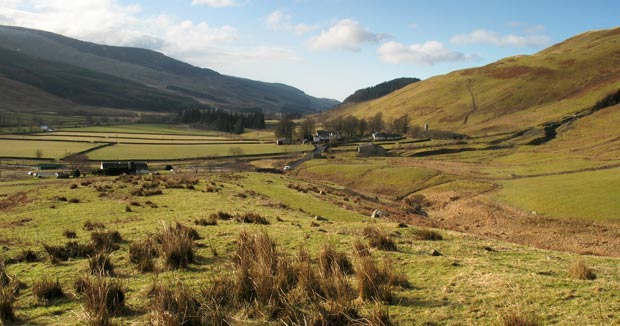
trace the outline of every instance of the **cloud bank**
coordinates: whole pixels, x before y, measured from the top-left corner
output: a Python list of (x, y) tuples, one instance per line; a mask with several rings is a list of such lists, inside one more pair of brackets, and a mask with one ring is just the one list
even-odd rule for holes
[(377, 43), (380, 41), (389, 37), (388, 35), (374, 33), (360, 25), (357, 21), (349, 19), (342, 19), (327, 30), (323, 30), (320, 35), (314, 37), (308, 40), (307, 43), (309, 47), (316, 50), (331, 49), (338, 49), (352, 51), (356, 52), (360, 51), (362, 44), (367, 43)]
[(480, 59), (477, 55), (466, 55), (460, 52), (447, 49), (441, 42), (435, 41), (427, 41), (429, 42), (407, 45), (396, 42), (389, 42), (382, 44), (378, 50), (379, 55), (382, 61), (394, 64), (409, 63), (418, 64), (433, 65), (442, 62), (456, 62)]

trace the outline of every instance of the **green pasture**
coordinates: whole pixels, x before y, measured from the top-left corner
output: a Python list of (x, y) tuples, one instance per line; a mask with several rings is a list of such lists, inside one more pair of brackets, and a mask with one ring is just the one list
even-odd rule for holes
[(315, 160), (304, 163), (296, 173), (303, 178), (329, 181), (356, 190), (374, 194), (380, 194), (394, 196), (403, 196), (431, 186), (447, 182), (451, 178), (441, 175), (435, 171), (429, 169), (410, 167), (390, 167), (388, 159), (361, 159), (352, 157), (326, 161)]
[[(68, 241), (63, 235), (64, 230), (76, 231), (78, 243), (90, 241), (90, 232), (83, 228), (85, 221), (104, 223), (106, 230), (118, 230), (123, 239), (119, 249), (109, 254), (117, 277), (125, 287), (128, 311), (111, 320), (115, 325), (148, 324), (151, 319), (148, 293), (154, 279), (177, 286), (183, 282), (198, 291), (218, 274), (228, 272), (239, 231), (265, 232), (277, 242), (279, 249), (292, 256), (304, 247), (315, 261), (323, 244), (330, 244), (353, 261), (352, 244), (357, 240), (366, 241), (361, 231), (370, 224), (391, 235), (399, 250), (390, 252), (371, 249), (371, 255), (379, 263), (387, 261), (389, 268), (405, 275), (411, 284), (411, 288), (393, 287), (393, 303), (384, 305), (396, 325), (498, 325), (501, 313), (508, 311), (537, 315), (543, 325), (613, 325), (619, 321), (620, 302), (615, 289), (620, 288), (619, 258), (584, 256), (587, 265), (595, 270), (598, 279), (591, 281), (575, 280), (568, 276), (568, 267), (577, 255), (542, 250), (440, 230), (444, 239), (440, 241), (416, 240), (416, 227), (398, 228), (396, 223), (361, 216), (332, 202), (335, 196), (300, 192), (286, 186), (301, 181), (284, 176), (249, 173), (244, 174), (218, 174), (209, 176), (177, 175), (169, 177), (199, 179), (192, 189), (162, 188), (162, 195), (143, 197), (130, 195), (133, 189), (156, 180), (153, 175), (136, 178), (82, 178), (78, 180), (31, 180), (19, 183), (19, 191), (14, 191), (15, 183), (0, 184), (1, 204), (17, 193), (23, 193), (19, 201), (0, 210), (0, 242), (4, 248), (0, 255), (6, 259), (16, 257), (22, 250), (31, 249), (39, 256), (40, 261), (11, 263), (6, 266), (7, 273), (27, 285), (20, 293), (15, 304), (16, 314), (21, 323), (31, 325), (84, 325), (83, 300), (73, 295), (73, 281), (88, 270), (88, 259), (75, 259), (52, 265), (42, 245), (61, 245)], [(202, 237), (195, 248), (197, 260), (188, 269), (168, 270), (156, 258), (157, 273), (141, 273), (129, 262), (128, 249), (133, 242), (151, 237), (166, 224), (177, 222), (195, 228)], [(234, 214), (252, 212), (268, 218), (269, 225), (242, 224), (234, 220), (220, 221), (214, 226), (198, 226), (193, 224), (194, 219), (208, 216), (218, 211)], [(68, 296), (42, 304), (33, 295), (32, 284), (46, 275), (58, 280)], [(281, 325), (278, 320), (270, 321), (260, 314), (253, 316), (235, 316), (240, 324)], [(364, 312), (376, 303), (358, 300), (354, 303)], [(60, 197), (78, 199), (78, 203), (59, 201)], [(430, 256), (431, 249), (441, 252), (442, 256)], [(314, 215), (324, 216), (328, 221), (316, 221)], [(209, 187), (216, 187), (218, 192), (203, 192)], [(110, 189), (102, 195), (95, 187)], [(354, 275), (346, 278), (355, 287)]]
[(126, 134), (117, 136), (113, 134), (97, 135), (66, 135), (49, 133), (51, 134), (27, 135), (0, 135), (0, 139), (40, 140), (53, 141), (70, 141), (89, 142), (112, 143), (122, 143), (129, 144), (133, 143), (166, 144), (193, 144), (226, 143), (259, 143), (256, 141), (241, 140), (219, 137), (196, 137), (192, 138), (174, 137), (143, 137), (139, 136), (131, 137)]
[(42, 158), (46, 158), (59, 159), (71, 153), (76, 153), (98, 146), (99, 144), (82, 143), (74, 142), (52, 141), (22, 140), (14, 140), (0, 139), (0, 157), (12, 157), (35, 158), (37, 150), (40, 150), (42, 154)]
[(162, 144), (152, 145), (124, 144), (117, 144), (96, 150), (88, 154), (91, 160), (156, 160), (197, 158), (227, 156), (253, 155), (266, 154), (281, 154), (285, 153), (311, 151), (313, 147), (309, 145), (292, 145), (280, 146), (273, 144), (232, 144), (188, 145), (167, 145)]
[(184, 135), (193, 135), (216, 136), (220, 135), (220, 132), (203, 130), (192, 128), (186, 125), (160, 124), (129, 124), (125, 125), (94, 126), (73, 128), (62, 128), (61, 131), (97, 132), (112, 133), (142, 133), (161, 134)]
[(618, 189), (620, 189), (620, 168), (604, 170), (526, 178), (520, 178), (501, 182), (502, 188), (498, 196), (499, 199), (514, 205), (525, 211), (536, 211), (536, 213), (560, 218), (571, 218), (591, 220), (620, 220), (620, 200), (618, 200)]

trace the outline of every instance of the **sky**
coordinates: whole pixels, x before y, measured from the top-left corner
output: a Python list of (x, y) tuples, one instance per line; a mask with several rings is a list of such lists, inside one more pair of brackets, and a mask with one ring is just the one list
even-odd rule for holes
[(148, 48), (200, 67), (210, 68), (224, 74), (269, 82), (283, 83), (296, 87), (313, 96), (342, 100), (356, 90), (399, 77), (415, 77), (424, 79), (459, 69), (481, 66), (509, 56), (535, 53), (549, 46), (586, 31), (611, 28), (619, 26), (620, 1), (530, 0), (511, 1), (507, 0), (433, 1), (401, 0), (102, 0), (0, 0), (0, 24), (42, 29), (86, 41), (110, 45)]

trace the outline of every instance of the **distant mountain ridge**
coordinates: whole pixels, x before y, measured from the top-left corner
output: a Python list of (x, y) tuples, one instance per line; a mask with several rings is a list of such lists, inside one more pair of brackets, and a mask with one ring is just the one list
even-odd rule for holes
[[(81, 41), (49, 32), (10, 26), (0, 26), (0, 49), (4, 49), (1, 55), (7, 57), (20, 57), (19, 63), (29, 59), (41, 67), (47, 66), (47, 73), (51, 70), (64, 76), (66, 71), (89, 76), (84, 78), (74, 77), (78, 80), (90, 79), (98, 86), (117, 83), (128, 90), (124, 94), (147, 93), (152, 97), (166, 100), (151, 110), (158, 111), (166, 110), (162, 107), (168, 105), (173, 112), (177, 107), (200, 103), (233, 110), (260, 108), (267, 112), (291, 112), (310, 113), (330, 108), (338, 104), (336, 100), (315, 98), (298, 89), (284, 84), (264, 82), (224, 75), (210, 69), (196, 67), (151, 50), (137, 48), (110, 46)], [(62, 85), (65, 91), (51, 94), (69, 99), (78, 103), (97, 106), (103, 104), (89, 100), (87, 85), (78, 85), (66, 82)], [(55, 87), (49, 84), (59, 80), (59, 76), (52, 78), (20, 78), (17, 71), (7, 75), (6, 70), (11, 68), (11, 63), (5, 60), (3, 76), (45, 90)], [(148, 109), (150, 104), (131, 102), (125, 103), (106, 103), (121, 108)], [(65, 97), (72, 92), (81, 92), (81, 96)], [(113, 97), (120, 94), (113, 92), (105, 96)], [(101, 94), (95, 94), (98, 99), (102, 98)], [(94, 89), (94, 93), (99, 93), (100, 89)], [(35, 75), (41, 71), (34, 71)]]
[(620, 28), (588, 32), (575, 36), (532, 55), (525, 55), (509, 57), (481, 67), (465, 69), (434, 77), (409, 85), (380, 98), (358, 103), (347, 103), (320, 115), (326, 120), (350, 115), (368, 119), (380, 111), (385, 119), (392, 119), (407, 115), (411, 124), (421, 125), (428, 124), (433, 129), (449, 130), (474, 136), (523, 130), (529, 127), (542, 125), (551, 121), (557, 121), (593, 107), (598, 102), (620, 90)]
[(374, 99), (379, 98), (408, 85), (420, 81), (420, 79), (418, 78), (401, 77), (403, 78), (398, 78), (378, 84), (374, 86), (361, 89), (356, 91), (345, 99), (342, 103), (350, 103), (352, 102), (357, 103)]

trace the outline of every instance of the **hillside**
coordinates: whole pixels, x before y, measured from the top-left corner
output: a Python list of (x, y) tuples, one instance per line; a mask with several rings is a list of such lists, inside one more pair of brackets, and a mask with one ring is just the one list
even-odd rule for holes
[(374, 99), (379, 98), (399, 89), (416, 82), (421, 80), (417, 78), (411, 78), (403, 77), (384, 82), (374, 86), (361, 89), (356, 91), (345, 99), (342, 103), (357, 103)]
[(508, 57), (486, 66), (462, 70), (435, 77), (410, 85), (381, 98), (356, 104), (342, 106), (325, 114), (329, 118), (350, 115), (367, 118), (379, 112), (383, 113), (384, 118), (393, 118), (408, 114), (412, 123), (420, 125), (428, 123), (431, 128), (456, 131), (472, 135), (479, 135), (522, 130), (528, 127), (559, 119), (591, 107), (597, 102), (620, 88), (620, 28), (606, 30), (586, 32), (532, 55)]
[[(284, 84), (263, 82), (223, 75), (212, 70), (196, 67), (150, 50), (134, 48), (109, 46), (80, 41), (48, 32), (9, 26), (0, 26), (0, 47), (13, 53), (18, 52), (29, 60), (40, 62), (54, 67), (58, 74), (74, 74), (71, 79), (60, 78), (65, 84), (61, 88), (79, 87), (83, 97), (88, 97), (90, 92), (99, 92), (102, 80), (112, 88), (127, 88), (129, 84), (152, 96), (165, 99), (157, 102), (162, 106), (171, 106), (166, 101), (173, 98), (175, 103), (171, 108), (185, 105), (188, 98), (194, 98), (190, 102), (208, 104), (229, 109), (260, 108), (267, 112), (314, 112), (332, 107), (339, 103), (334, 100), (314, 98), (295, 88)], [(21, 81), (44, 90), (58, 87), (56, 80), (34, 78), (36, 82), (20, 74), (7, 75), (6, 69), (11, 69), (11, 63), (7, 63), (1, 75), (11, 79)], [(83, 84), (83, 80), (89, 80), (96, 76), (97, 82), (91, 85)], [(144, 109), (141, 105), (129, 105), (130, 108)], [(127, 107), (127, 105), (114, 104), (113, 107)], [(51, 93), (70, 99), (65, 94)], [(2, 57), (9, 56), (8, 52), (3, 52)]]

